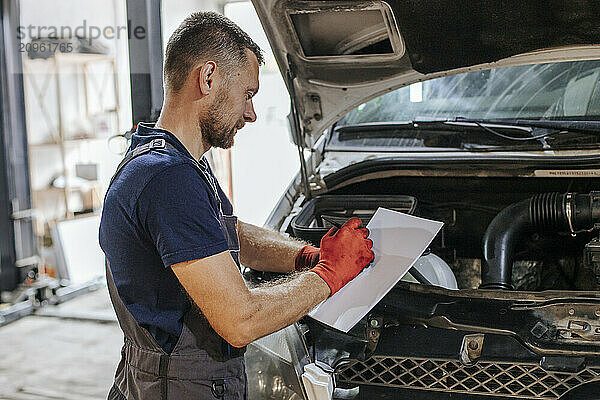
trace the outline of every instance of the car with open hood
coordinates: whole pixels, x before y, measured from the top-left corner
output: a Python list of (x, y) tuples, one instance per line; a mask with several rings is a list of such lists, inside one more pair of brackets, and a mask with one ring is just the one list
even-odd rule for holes
[[(600, 133), (600, 10), (595, 2), (562, 0), (485, 2), (392, 0), (364, 1), (253, 0), (291, 97), (290, 130), (302, 167), (269, 217), (266, 226), (316, 244), (330, 226), (326, 219), (342, 221), (355, 215), (367, 223), (378, 206), (444, 222), (444, 226), (415, 265), (416, 273), (409, 273), (347, 334), (308, 318), (251, 344), (246, 354), (250, 399), (271, 399), (334, 398), (355, 399), (600, 398)], [(247, 271), (245, 277), (256, 282), (274, 278), (270, 274)]]

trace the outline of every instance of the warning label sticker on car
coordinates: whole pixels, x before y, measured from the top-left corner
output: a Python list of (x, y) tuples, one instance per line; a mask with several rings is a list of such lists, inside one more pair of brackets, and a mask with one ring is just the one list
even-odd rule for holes
[(600, 177), (600, 169), (590, 169), (586, 170), (535, 170), (533, 174), (537, 177)]

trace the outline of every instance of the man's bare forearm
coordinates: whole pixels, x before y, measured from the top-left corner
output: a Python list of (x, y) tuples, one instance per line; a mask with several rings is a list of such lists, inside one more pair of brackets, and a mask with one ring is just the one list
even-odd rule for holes
[(238, 231), (240, 242), (240, 260), (242, 264), (255, 270), (285, 273), (289, 273), (294, 271), (294, 264), (295, 258), (299, 251), (306, 243), (286, 237), (277, 232), (273, 231), (250, 224), (244, 223), (240, 221), (238, 225)]
[(274, 284), (267, 284), (259, 286), (250, 290), (251, 299), (241, 317), (238, 325), (241, 331), (246, 333), (246, 337), (243, 344), (249, 343), (259, 338), (279, 330), (296, 322), (304, 316), (317, 305), (328, 297), (330, 293), (330, 287), (316, 274), (309, 271), (296, 274)]

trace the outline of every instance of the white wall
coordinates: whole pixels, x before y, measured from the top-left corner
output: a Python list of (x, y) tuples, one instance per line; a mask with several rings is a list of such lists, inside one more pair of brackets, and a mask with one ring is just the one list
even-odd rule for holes
[[(268, 215), (299, 168), (298, 155), (295, 147), (289, 140), (288, 126), (286, 116), (289, 111), (289, 97), (259, 20), (250, 2), (233, 2), (225, 5), (224, 14), (235, 22), (252, 37), (265, 52), (266, 63), (260, 70), (260, 90), (253, 100), (258, 119), (255, 123), (248, 125), (236, 135), (235, 143), (231, 151), (232, 160), (233, 200), (236, 214), (244, 221), (260, 225), (264, 223)], [(165, 45), (171, 34), (186, 16), (195, 11), (210, 10), (221, 12), (218, 2), (207, 0), (163, 0), (163, 36)], [(225, 182), (220, 183), (225, 188)]]
[(201, 11), (220, 11), (217, 1), (213, 0), (163, 0), (161, 13), (162, 21), (162, 26), (163, 44), (165, 45), (173, 32), (185, 18), (194, 12)]
[(282, 78), (280, 74), (260, 22), (250, 1), (226, 4), (225, 14), (249, 34), (265, 52), (266, 64), (260, 69), (260, 90), (254, 98), (254, 103), (257, 119), (256, 123), (248, 124), (236, 135), (235, 144), (232, 150), (233, 176), (233, 195), (236, 214), (243, 220), (261, 226), (280, 197), (299, 169), (299, 161), (296, 147), (289, 141), (289, 130), (286, 116), (289, 112), (290, 100)]

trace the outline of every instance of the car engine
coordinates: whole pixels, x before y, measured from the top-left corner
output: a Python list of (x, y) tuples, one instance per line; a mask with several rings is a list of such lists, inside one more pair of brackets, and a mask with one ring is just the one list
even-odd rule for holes
[[(292, 210), (279, 226), (282, 231), (316, 245), (331, 226), (356, 216), (366, 224), (379, 206), (443, 222), (444, 226), (415, 264), (437, 272), (437, 280), (405, 279), (413, 269), (360, 321), (346, 334), (308, 317), (250, 347), (248, 369), (264, 378), (250, 389), (260, 398), (296, 399), (301, 391), (300, 378), (307, 363), (317, 363), (336, 377), (336, 398), (360, 399), (409, 398), (420, 399), (492, 396), (504, 398), (588, 398), (600, 388), (600, 359), (597, 355), (600, 332), (600, 301), (596, 294), (600, 284), (600, 242), (598, 232), (600, 217), (600, 180), (592, 177), (537, 177), (534, 170), (514, 172), (517, 167), (499, 163), (483, 168), (462, 162), (452, 168), (441, 163), (429, 168), (411, 168), (405, 161), (389, 160), (402, 166), (394, 169), (377, 161), (332, 173), (321, 180), (327, 190), (315, 191), (311, 199), (299, 197), (290, 203)], [(270, 353), (283, 354), (273, 343), (295, 343), (288, 354), (274, 357)]]
[(557, 290), (597, 290), (600, 286), (600, 240), (594, 231), (600, 221), (600, 193), (589, 189), (589, 180), (540, 179), (468, 178), (419, 177), (418, 181), (413, 177), (395, 177), (364, 181), (345, 186), (306, 202), (296, 217), (291, 220), (288, 232), (294, 236), (308, 241), (318, 246), (319, 239), (331, 226), (323, 217), (341, 222), (353, 216), (361, 218), (365, 225), (378, 207), (384, 207), (426, 218), (444, 221), (444, 226), (427, 251), (438, 256), (449, 265), (456, 278), (459, 289), (499, 289), (528, 291)]

